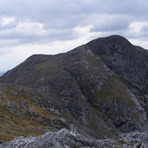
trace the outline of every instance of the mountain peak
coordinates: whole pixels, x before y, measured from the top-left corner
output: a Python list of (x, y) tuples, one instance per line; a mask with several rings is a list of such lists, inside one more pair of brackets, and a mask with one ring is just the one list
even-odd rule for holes
[[(129, 44), (131, 44), (126, 38), (120, 35), (112, 35), (110, 36), (98, 38), (92, 41), (98, 41), (103, 42), (107, 44), (108, 43), (121, 43), (125, 42)], [(90, 42), (92, 42), (91, 40)]]
[(104, 38), (99, 38), (91, 41), (87, 44), (90, 49), (94, 52), (99, 55), (106, 54), (108, 55), (116, 53), (125, 53), (125, 54), (133, 51), (133, 45), (125, 38), (121, 36), (117, 35), (111, 35), (113, 36), (109, 36)]

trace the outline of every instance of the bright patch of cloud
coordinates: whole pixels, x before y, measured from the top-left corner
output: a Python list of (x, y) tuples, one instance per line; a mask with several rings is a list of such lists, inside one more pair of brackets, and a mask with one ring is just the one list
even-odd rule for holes
[(0, 21), (2, 25), (7, 25), (15, 22), (15, 19), (12, 17), (5, 17), (1, 18), (1, 21)]
[(147, 22), (133, 22), (129, 25), (129, 29), (132, 31), (134, 32), (132, 33), (140, 34), (141, 32), (142, 27), (148, 24)]
[(146, 21), (144, 22), (133, 22), (129, 25), (128, 29), (127, 29), (125, 34), (130, 38), (142, 40), (146, 40), (144, 38), (148, 39), (147, 32), (148, 34), (148, 22)]

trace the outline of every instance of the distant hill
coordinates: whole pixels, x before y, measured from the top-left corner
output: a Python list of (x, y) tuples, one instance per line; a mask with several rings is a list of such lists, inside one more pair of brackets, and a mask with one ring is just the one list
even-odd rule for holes
[[(37, 101), (38, 106), (48, 111), (56, 110), (60, 124), (59, 129), (65, 127), (69, 129), (74, 128), (80, 133), (88, 137), (99, 138), (117, 138), (119, 134), (129, 132), (145, 130), (147, 126), (148, 100), (148, 94), (147, 90), (148, 86), (148, 51), (140, 47), (132, 45), (128, 40), (121, 36), (115, 35), (104, 38), (99, 38), (89, 42), (66, 53), (55, 55), (34, 55), (25, 60), (25, 61), (10, 71), (6, 73), (0, 78), (0, 82), (4, 85), (8, 83), (14, 87), (23, 87), (28, 88), (34, 91), (35, 95), (39, 95), (40, 97), (39, 101)], [(46, 125), (51, 125), (50, 122)], [(7, 90), (11, 92), (11, 89)], [(2, 98), (2, 100), (7, 98)], [(35, 108), (36, 104), (33, 108)]]

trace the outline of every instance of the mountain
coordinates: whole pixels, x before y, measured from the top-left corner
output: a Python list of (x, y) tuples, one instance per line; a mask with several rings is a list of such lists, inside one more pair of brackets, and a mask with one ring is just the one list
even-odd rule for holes
[[(79, 47), (76, 48), (66, 53), (55, 55), (34, 55), (25, 60), (25, 61), (13, 69), (4, 74), (0, 79), (1, 86), (19, 87), (27, 89), (30, 89), (35, 92), (33, 96), (38, 95), (40, 99), (34, 104), (34, 108), (38, 107), (47, 111), (56, 110), (58, 115), (54, 114), (60, 122), (60, 126), (58, 128), (76, 129), (79, 133), (91, 138), (117, 138), (122, 133), (145, 130), (147, 126), (148, 100), (148, 95), (147, 91), (148, 85), (148, 51), (140, 47), (132, 45), (128, 40), (123, 37), (115, 35), (104, 38), (99, 38)], [(21, 96), (17, 99), (22, 103)], [(8, 100), (7, 98), (2, 97), (2, 100)], [(47, 126), (52, 125), (47, 122)], [(12, 91), (9, 88), (7, 92)], [(29, 96), (28, 98), (29, 102), (31, 99)], [(20, 113), (19, 117), (23, 117)], [(33, 121), (34, 119), (28, 121)]]

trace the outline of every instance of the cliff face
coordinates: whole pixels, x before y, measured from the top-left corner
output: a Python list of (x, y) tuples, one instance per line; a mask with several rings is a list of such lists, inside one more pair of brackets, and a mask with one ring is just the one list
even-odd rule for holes
[(120, 78), (121, 78), (128, 87), (133, 94), (135, 94), (138, 99), (143, 107), (148, 111), (148, 90), (147, 92), (148, 84), (148, 51), (143, 49), (143, 48), (137, 46), (133, 46), (128, 40), (120, 36), (115, 35), (105, 38), (97, 39), (92, 41), (87, 44), (90, 50), (98, 55), (111, 70)]
[(35, 55), (30, 57), (20, 65), (3, 75), (0, 79), (0, 83), (11, 83), (15, 85), (24, 86), (33, 89), (40, 94), (42, 98), (39, 103), (39, 105), (47, 109), (50, 107), (57, 109), (61, 115), (66, 121), (67, 126), (73, 124), (74, 126), (79, 132), (88, 136), (92, 136), (97, 138), (116, 137), (118, 133), (144, 129), (146, 127), (147, 97), (147, 85), (148, 59), (147, 61), (148, 52), (142, 48), (134, 46), (124, 38), (119, 36), (112, 36), (105, 38), (100, 38), (92, 41), (85, 45), (83, 45), (66, 53), (55, 55)]

